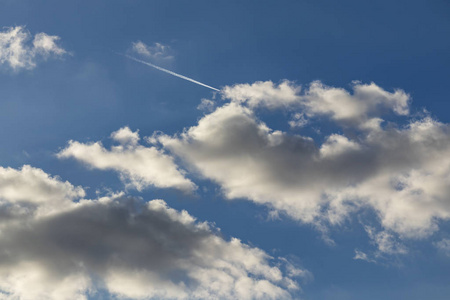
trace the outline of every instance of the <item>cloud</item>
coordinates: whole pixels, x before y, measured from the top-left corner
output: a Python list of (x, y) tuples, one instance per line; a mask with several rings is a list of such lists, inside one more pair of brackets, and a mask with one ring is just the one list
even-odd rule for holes
[(147, 45), (141, 41), (136, 41), (138, 42), (133, 42), (132, 45), (131, 51), (135, 53), (146, 57), (155, 60), (171, 60), (175, 57), (173, 57), (171, 48), (168, 46), (160, 43), (156, 43), (152, 46)]
[(138, 131), (134, 132), (131, 131), (129, 127), (123, 127), (117, 131), (112, 133), (111, 138), (116, 141), (123, 145), (137, 146), (140, 139)]
[(299, 104), (300, 98), (299, 94), (301, 91), (301, 87), (290, 81), (286, 80), (277, 85), (270, 81), (264, 81), (266, 82), (259, 81), (252, 84), (238, 84), (231, 86), (225, 86), (222, 90), (222, 94), (223, 98), (232, 100), (238, 102), (247, 104), (251, 107), (256, 107), (261, 106), (273, 109)]
[(171, 157), (155, 147), (145, 147), (138, 144), (140, 138), (138, 132), (132, 132), (128, 127), (124, 127), (115, 132), (113, 132), (111, 136), (113, 140), (120, 144), (113, 147), (109, 150), (104, 147), (101, 142), (89, 143), (85, 144), (75, 141), (70, 141), (68, 146), (56, 155), (60, 158), (74, 158), (85, 163), (90, 167), (105, 170), (114, 170), (120, 173), (122, 179), (127, 185), (135, 188), (141, 190), (149, 186), (154, 186), (160, 188), (175, 188), (187, 193), (191, 193), (197, 188), (195, 184), (185, 177), (184, 171), (178, 168)]
[(277, 85), (270, 81), (263, 82), (259, 81), (252, 84), (237, 84), (233, 86), (227, 86), (222, 89), (222, 97), (238, 103), (244, 103), (252, 108), (261, 107), (272, 109), (286, 108), (291, 109), (300, 109), (302, 114), (311, 117), (325, 116), (338, 123), (362, 128), (378, 126), (377, 120), (386, 110), (391, 111), (398, 115), (408, 115), (410, 98), (408, 94), (399, 89), (391, 93), (374, 84), (363, 84), (356, 81), (352, 83), (353, 95), (344, 89), (327, 86), (319, 81), (313, 81), (302, 93), (302, 87), (290, 81), (285, 80)]
[(0, 34), (0, 64), (9, 65), (13, 70), (28, 69), (32, 69), (36, 67), (38, 59), (47, 59), (51, 57), (61, 57), (68, 52), (56, 44), (60, 37), (47, 35), (46, 33), (40, 33), (36, 34), (31, 43), (32, 36), (25, 28), (24, 26), (17, 26), (15, 27), (6, 27)]
[(293, 116), (292, 120), (288, 122), (288, 123), (291, 128), (302, 127), (306, 126), (308, 123), (308, 121), (303, 113), (295, 113)]
[(378, 251), (375, 256), (380, 256), (384, 254), (392, 255), (397, 254), (406, 254), (408, 251), (406, 247), (398, 241), (396, 239), (392, 234), (386, 231), (382, 231), (378, 232), (374, 228), (369, 226), (365, 226), (365, 229), (373, 243), (377, 245)]
[(202, 99), (200, 104), (197, 107), (198, 110), (201, 110), (207, 112), (211, 112), (213, 111), (215, 106), (215, 102), (211, 100), (207, 99)]
[(353, 90), (353, 95), (344, 89), (327, 86), (318, 81), (314, 81), (309, 87), (301, 98), (301, 102), (307, 114), (311, 116), (327, 116), (332, 120), (349, 125), (357, 125), (362, 126), (372, 119), (380, 116), (385, 112), (384, 109), (391, 111), (398, 115), (405, 115), (409, 114), (409, 109), (408, 105), (410, 98), (403, 90), (396, 90), (392, 93), (386, 91), (373, 83), (369, 84), (362, 84), (359, 82), (354, 82), (352, 86)]
[(28, 165), (24, 165), (20, 170), (0, 167), (0, 207), (2, 220), (38, 213), (38, 215), (45, 215), (68, 205), (72, 203), (72, 200), (86, 196), (82, 187), (76, 187), (68, 182), (62, 182), (59, 178), (50, 176), (40, 169), (32, 167)]
[(376, 261), (370, 258), (367, 254), (360, 250), (356, 249), (355, 250), (355, 256), (352, 258), (355, 260), (361, 260), (373, 263), (377, 262)]
[[(32, 168), (37, 176), (31, 176), (26, 172), (15, 170), (14, 176), (16, 184), (16, 195), (22, 193), (23, 182), (29, 183), (32, 187), (36, 187), (37, 195), (43, 194), (43, 186), (48, 185), (52, 187), (45, 191), (51, 205), (60, 197), (61, 202), (58, 210), (46, 215), (19, 216), (14, 220), (3, 220), (0, 224), (0, 298), (17, 299), (85, 299), (101, 291), (105, 291), (113, 297), (136, 299), (162, 298), (179, 299), (288, 299), (300, 291), (296, 278), (309, 275), (307, 271), (297, 268), (283, 258), (274, 259), (260, 249), (246, 245), (236, 238), (226, 240), (218, 234), (218, 229), (206, 222), (199, 222), (187, 212), (172, 209), (162, 200), (154, 200), (147, 202), (120, 194), (107, 196), (96, 200), (74, 199), (74, 186), (46, 174), (41, 170)], [(9, 185), (9, 189), (1, 187), (3, 204), (15, 204), (18, 196), (9, 196), (14, 187)], [(45, 199), (36, 200), (34, 194), (26, 193), (19, 197), (23, 202), (36, 203), (38, 208), (47, 206)], [(1, 205), (0, 210), (2, 215), (7, 206)], [(82, 197), (84, 193), (77, 191), (75, 196)], [(67, 197), (78, 201), (68, 203)]]
[(446, 255), (450, 257), (450, 239), (446, 238), (443, 239), (439, 241), (434, 243), (434, 246), (441, 252)]
[(387, 230), (378, 230), (374, 227), (366, 225), (365, 224), (364, 228), (368, 235), (370, 240), (370, 244), (374, 245), (377, 248), (368, 252), (364, 252), (358, 249), (355, 249), (355, 255), (352, 259), (358, 260), (362, 260), (371, 263), (379, 263), (383, 264), (387, 262), (392, 263), (394, 257), (398, 257), (409, 254), (409, 250), (398, 236), (399, 235)]
[[(409, 113), (409, 97), (403, 91), (387, 92), (374, 84), (353, 83), (353, 95), (343, 89), (325, 86), (318, 82), (312, 83), (307, 91), (300, 96), (298, 87), (286, 81), (277, 86), (269, 82), (223, 88), (224, 95), (232, 100), (199, 120), (198, 124), (187, 129), (181, 135), (169, 136), (161, 134), (158, 138), (163, 146), (188, 164), (190, 170), (219, 184), (228, 199), (247, 199), (266, 206), (302, 222), (323, 226), (341, 224), (355, 212), (368, 207), (375, 211), (386, 233), (393, 232), (403, 238), (423, 238), (438, 230), (438, 221), (450, 219), (450, 177), (450, 129), (448, 125), (427, 117), (410, 121), (406, 126), (391, 124), (383, 126), (382, 116), (390, 111), (402, 116)], [(293, 113), (304, 113), (310, 116), (326, 117), (344, 127), (356, 125), (350, 135), (335, 133), (325, 137), (323, 142), (315, 141), (312, 137), (291, 134), (270, 128), (256, 116), (255, 109), (259, 104), (269, 108), (286, 107)]]
[(57, 46), (55, 42), (59, 40), (61, 38), (57, 36), (50, 36), (44, 33), (39, 33), (35, 35), (33, 42), (33, 46), (36, 52), (39, 53), (45, 57), (47, 57), (51, 55), (51, 54), (60, 55), (66, 54), (67, 52), (63, 49)]

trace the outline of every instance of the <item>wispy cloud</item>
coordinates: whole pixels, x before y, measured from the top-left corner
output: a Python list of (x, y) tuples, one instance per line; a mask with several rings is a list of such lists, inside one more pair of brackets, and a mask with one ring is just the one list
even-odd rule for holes
[(445, 238), (439, 241), (434, 243), (434, 246), (441, 252), (447, 256), (449, 256), (450, 258), (450, 240), (449, 238)]
[(355, 249), (355, 254), (353, 258), (353, 259), (357, 260), (361, 260), (366, 261), (372, 263), (376, 263), (376, 260), (375, 260), (371, 258), (364, 252), (358, 249)]
[(385, 230), (377, 232), (376, 229), (370, 226), (365, 226), (365, 229), (373, 243), (377, 246), (378, 250), (376, 254), (379, 255), (388, 254), (386, 255), (405, 254), (409, 251), (401, 242), (399, 242), (393, 234)]
[(39, 33), (35, 35), (33, 39), (31, 34), (26, 30), (24, 26), (17, 26), (15, 27), (6, 27), (0, 34), (0, 64), (7, 65), (14, 70), (27, 69), (31, 69), (35, 68), (39, 59), (47, 59), (51, 57), (60, 57), (68, 53), (68, 52), (55, 43), (61, 38), (57, 36), (52, 36), (45, 33)]
[(170, 60), (174, 59), (171, 48), (167, 45), (165, 45), (161, 43), (156, 43), (152, 46), (150, 46), (146, 44), (141, 41), (137, 41), (137, 42), (132, 43), (132, 46), (131, 51), (135, 53), (156, 61), (161, 60)]
[(202, 99), (200, 104), (197, 107), (197, 109), (204, 111), (209, 112), (209, 113), (213, 111), (215, 106), (215, 102), (211, 100), (207, 99)]

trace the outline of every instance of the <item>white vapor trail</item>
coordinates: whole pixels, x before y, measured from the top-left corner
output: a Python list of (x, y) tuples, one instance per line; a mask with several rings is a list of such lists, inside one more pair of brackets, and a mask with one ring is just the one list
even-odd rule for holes
[(165, 72), (169, 74), (180, 78), (194, 83), (207, 88), (211, 89), (215, 91), (220, 91), (220, 90), (200, 82), (190, 78), (174, 72), (155, 65), (151, 63), (144, 61), (128, 55), (124, 54), (117, 53), (137, 62), (141, 63), (154, 68), (161, 71)]

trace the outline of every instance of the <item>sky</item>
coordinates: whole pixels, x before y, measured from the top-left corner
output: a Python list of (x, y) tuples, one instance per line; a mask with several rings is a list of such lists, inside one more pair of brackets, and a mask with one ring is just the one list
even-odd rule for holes
[(450, 289), (450, 109), (448, 86), (450, 59), (450, 3), (443, 0), (383, 1), (233, 1), (113, 1), (0, 0), (0, 220), (0, 299), (302, 299), (306, 300), (447, 299)]

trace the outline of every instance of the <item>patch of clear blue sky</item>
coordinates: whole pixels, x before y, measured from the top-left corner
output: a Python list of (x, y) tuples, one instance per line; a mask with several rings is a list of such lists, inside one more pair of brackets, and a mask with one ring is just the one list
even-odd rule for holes
[[(402, 88), (413, 96), (413, 109), (426, 108), (441, 121), (450, 122), (450, 104), (448, 97), (450, 58), (450, 3), (445, 1), (191, 1), (86, 1), (0, 0), (0, 18), (2, 26), (26, 25), (31, 33), (44, 32), (61, 37), (61, 45), (75, 54), (61, 61), (53, 60), (41, 64), (34, 70), (12, 74), (6, 71), (0, 71), (0, 165), (16, 167), (28, 163), (78, 185), (90, 187), (90, 193), (101, 187), (123, 188), (116, 175), (108, 172), (90, 171), (72, 161), (58, 161), (53, 154), (69, 140), (110, 142), (105, 137), (125, 124), (148, 136), (155, 130), (174, 133), (194, 124), (202, 114), (196, 108), (202, 98), (211, 98), (211, 91), (115, 55), (112, 51), (125, 52), (132, 42), (140, 40), (148, 44), (159, 42), (170, 45), (175, 53), (175, 60), (164, 67), (215, 87), (237, 83), (288, 79), (303, 84), (319, 79), (329, 85), (348, 87), (352, 80), (373, 81), (385, 89)], [(403, 258), (400, 266), (377, 265), (353, 260), (354, 248), (370, 249), (371, 245), (356, 219), (331, 232), (337, 243), (335, 247), (326, 246), (314, 229), (287, 220), (265, 221), (267, 210), (244, 201), (224, 201), (217, 192), (218, 187), (208, 182), (200, 182), (210, 190), (200, 193), (199, 197), (186, 199), (172, 191), (152, 189), (140, 194), (147, 199), (164, 198), (177, 209), (185, 209), (200, 219), (216, 222), (225, 236), (236, 236), (261, 248), (274, 255), (295, 255), (314, 274), (315, 280), (304, 286), (304, 299), (449, 299), (450, 260), (437, 254), (428, 240), (415, 246), (416, 251)], [(272, 117), (264, 115), (266, 121), (274, 126), (284, 121), (282, 116)], [(444, 224), (444, 232), (449, 232), (448, 224)]]

